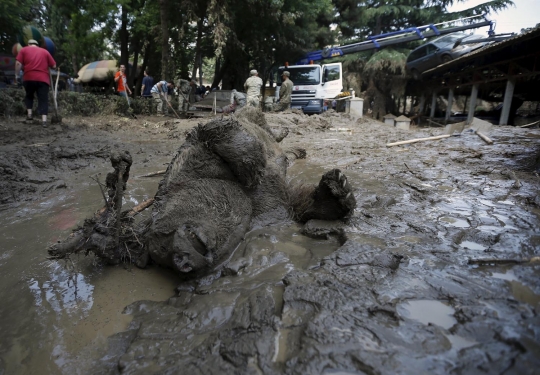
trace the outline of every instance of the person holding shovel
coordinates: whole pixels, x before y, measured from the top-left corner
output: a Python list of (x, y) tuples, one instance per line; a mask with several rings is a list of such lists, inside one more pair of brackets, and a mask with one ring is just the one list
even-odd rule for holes
[(35, 39), (30, 39), (27, 46), (21, 49), (16, 58), (15, 75), (17, 77), (24, 66), (23, 84), (26, 94), (24, 101), (27, 109), (27, 114), (26, 123), (33, 122), (33, 116), (32, 112), (33, 108), (34, 94), (37, 94), (38, 104), (38, 111), (42, 116), (42, 126), (47, 128), (48, 102), (48, 97), (50, 82), (49, 68), (56, 69), (56, 63), (52, 56), (46, 49), (38, 47), (38, 43)]
[(164, 80), (159, 82), (152, 87), (151, 92), (153, 99), (157, 106), (157, 110), (158, 116), (165, 116), (167, 112), (168, 99), (167, 98), (169, 88), (173, 88), (173, 83)]

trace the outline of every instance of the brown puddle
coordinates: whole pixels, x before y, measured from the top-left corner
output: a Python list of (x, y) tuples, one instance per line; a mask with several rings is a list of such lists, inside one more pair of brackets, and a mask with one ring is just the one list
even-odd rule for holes
[[(1, 218), (0, 243), (5, 250), (0, 260), (0, 295), (4, 329), (0, 343), (0, 352), (8, 374), (44, 373), (51, 374), (85, 373), (90, 370), (97, 360), (106, 354), (107, 338), (116, 333), (125, 331), (132, 319), (131, 315), (121, 313), (127, 305), (139, 300), (164, 301), (174, 295), (174, 289), (181, 282), (173, 272), (155, 267), (142, 270), (130, 265), (113, 267), (97, 264), (92, 257), (81, 255), (72, 257), (73, 262), (56, 262), (47, 260), (46, 248), (48, 244), (66, 236), (69, 231), (100, 207), (102, 201), (99, 188), (91, 181), (73, 192), (22, 205)], [(321, 259), (339, 247), (338, 240), (314, 240), (300, 234), (301, 226), (294, 222), (250, 232), (236, 251), (235, 257), (252, 257), (255, 265), (242, 270), (233, 278), (220, 278), (211, 285), (218, 289), (221, 282), (224, 289), (253, 289), (264, 283), (274, 284), (275, 301), (282, 301), (282, 278), (295, 268), (303, 269), (316, 266)], [(200, 296), (201, 306), (191, 305), (186, 313), (192, 312), (202, 326), (219, 324), (220, 320), (227, 318), (227, 309), (234, 305), (227, 299), (233, 295), (224, 292), (221, 309), (216, 306), (209, 310), (204, 296)], [(160, 179), (131, 177), (124, 205), (134, 205), (151, 196)], [(275, 361), (282, 361), (285, 355), (286, 329), (276, 343), (279, 348)], [(324, 168), (302, 171), (302, 177), (316, 182)], [(279, 302), (275, 309), (281, 310)]]

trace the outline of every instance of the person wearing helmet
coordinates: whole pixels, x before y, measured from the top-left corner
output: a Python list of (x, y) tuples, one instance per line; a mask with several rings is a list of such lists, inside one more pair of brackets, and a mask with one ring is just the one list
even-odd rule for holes
[(16, 58), (15, 74), (16, 78), (23, 67), (24, 68), (23, 83), (26, 94), (24, 101), (27, 109), (27, 114), (26, 123), (33, 122), (33, 116), (32, 112), (34, 99), (34, 94), (37, 94), (38, 104), (38, 111), (42, 117), (42, 126), (47, 128), (48, 102), (50, 79), (49, 68), (56, 69), (56, 63), (52, 56), (46, 49), (38, 47), (38, 43), (35, 39), (30, 39), (27, 46), (21, 49)]
[(257, 70), (250, 70), (250, 77), (246, 81), (244, 85), (244, 89), (246, 90), (247, 100), (247, 105), (255, 107), (260, 107), (261, 92), (261, 88), (263, 85), (263, 81), (258, 75)]
[(281, 87), (279, 93), (279, 102), (273, 106), (273, 112), (280, 112), (291, 108), (291, 101), (292, 100), (291, 95), (292, 94), (293, 82), (289, 78), (291, 74), (287, 71), (283, 71), (282, 76), (282, 82)]

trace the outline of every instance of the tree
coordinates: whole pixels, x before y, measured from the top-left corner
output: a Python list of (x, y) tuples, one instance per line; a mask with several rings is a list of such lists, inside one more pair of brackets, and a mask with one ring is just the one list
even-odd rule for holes
[(39, 0), (1, 0), (0, 5), (0, 48), (5, 51), (11, 51), (13, 44), (17, 42), (16, 37), (24, 25), (31, 24), (37, 24), (41, 16), (40, 13)]
[(323, 46), (333, 39), (329, 27), (331, 21), (332, 7), (330, 0), (279, 0), (275, 1), (255, 0), (248, 0), (244, 2), (223, 2), (211, 1), (209, 8), (209, 19), (214, 28), (214, 45), (216, 49), (216, 65), (220, 70), (216, 72), (213, 87), (223, 79), (223, 88), (241, 88), (251, 68), (256, 68), (266, 80), (278, 62), (293, 61), (306, 51)]
[(106, 42), (111, 36), (111, 25), (115, 22), (113, 17), (115, 6), (112, 0), (86, 0), (75, 3), (70, 0), (43, 0), (45, 11), (42, 16), (42, 21), (47, 34), (56, 44), (57, 54), (55, 58), (59, 64), (76, 74), (80, 68), (87, 63), (102, 59), (104, 52), (108, 50)]

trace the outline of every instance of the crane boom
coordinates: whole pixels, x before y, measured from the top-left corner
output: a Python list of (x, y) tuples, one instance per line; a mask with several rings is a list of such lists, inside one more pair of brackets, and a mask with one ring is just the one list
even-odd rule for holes
[[(494, 35), (494, 22), (487, 19), (485, 14), (435, 24), (431, 24), (418, 27), (413, 27), (397, 31), (368, 37), (368, 40), (347, 45), (327, 48), (321, 50), (310, 52), (303, 58), (296, 63), (296, 65), (308, 64), (311, 62), (341, 56), (352, 53), (376, 49), (393, 45), (431, 37), (443, 35), (466, 30), (488, 26), (490, 27), (487, 35)], [(459, 23), (470, 22), (472, 23), (450, 26), (449, 24)], [(480, 18), (480, 20), (472, 20)]]

